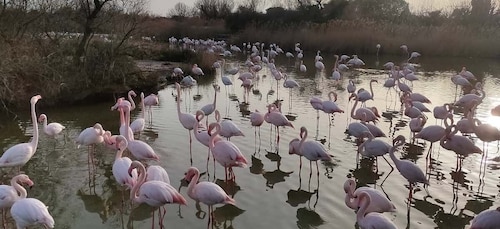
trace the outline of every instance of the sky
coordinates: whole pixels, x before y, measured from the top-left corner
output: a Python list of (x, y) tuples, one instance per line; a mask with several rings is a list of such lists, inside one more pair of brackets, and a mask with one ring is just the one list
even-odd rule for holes
[[(425, 12), (438, 9), (442, 9), (446, 10), (447, 9), (454, 8), (461, 5), (470, 3), (470, 0), (406, 0), (410, 5), (410, 10), (413, 12)], [(191, 8), (196, 0), (150, 0), (150, 5), (149, 9), (152, 14), (160, 16), (167, 16), (168, 12), (173, 8), (175, 4), (179, 2), (183, 2)], [(236, 4), (239, 0), (235, 0)], [(267, 2), (273, 2), (268, 0)]]

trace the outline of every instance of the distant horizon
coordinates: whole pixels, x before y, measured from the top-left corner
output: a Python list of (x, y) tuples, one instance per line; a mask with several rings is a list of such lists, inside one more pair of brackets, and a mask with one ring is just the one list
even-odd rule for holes
[[(405, 0), (409, 3), (410, 11), (414, 13), (427, 12), (435, 10), (451, 11), (453, 9), (463, 5), (470, 5), (471, 0), (438, 0), (440, 1), (432, 0)], [(174, 8), (175, 4), (182, 2), (188, 6), (192, 8), (197, 0), (185, 0), (181, 1), (163, 0), (149, 0), (149, 11), (152, 15), (163, 16), (168, 16), (169, 11)], [(271, 7), (276, 4), (270, 3), (270, 0), (263, 0), (263, 2), (268, 2), (265, 7), (261, 7), (261, 10)], [(500, 0), (492, 0), (493, 3), (496, 3), (496, 5), (499, 5)], [(235, 0), (235, 4), (244, 0)]]

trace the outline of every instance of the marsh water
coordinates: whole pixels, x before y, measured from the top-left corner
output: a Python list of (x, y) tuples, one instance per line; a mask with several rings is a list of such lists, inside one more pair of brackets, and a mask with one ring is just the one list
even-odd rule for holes
[[(308, 70), (306, 73), (299, 73), (296, 60), (283, 58), (277, 60), (277, 66), (282, 67), (289, 77), (295, 79), (301, 86), (290, 90), (282, 87), (283, 79), (277, 84), (266, 66), (259, 73), (259, 78), (246, 98), (237, 75), (231, 76), (235, 85), (226, 87), (221, 82), (220, 68), (215, 75), (199, 81), (200, 85), (182, 90), (181, 112), (193, 113), (204, 105), (212, 102), (214, 98), (212, 83), (218, 83), (222, 87), (217, 97), (217, 107), (224, 118), (230, 119), (239, 126), (245, 137), (232, 137), (230, 140), (237, 145), (249, 162), (248, 168), (235, 168), (236, 183), (224, 183), (224, 169), (217, 164), (215, 174), (211, 163), (206, 174), (204, 173), (200, 180), (211, 180), (222, 186), (236, 200), (236, 206), (216, 206), (214, 212), (215, 222), (209, 227), (249, 229), (251, 228), (356, 228), (356, 213), (345, 205), (343, 185), (347, 178), (354, 178), (359, 186), (370, 186), (383, 191), (396, 206), (397, 211), (384, 214), (400, 228), (467, 228), (475, 213), (499, 206), (499, 156), (497, 141), (488, 145), (488, 155), (475, 154), (465, 158), (461, 169), (456, 168), (456, 154), (435, 145), (431, 161), (425, 161), (430, 144), (422, 140), (410, 141), (409, 118), (401, 114), (401, 105), (394, 91), (386, 97), (387, 90), (382, 85), (387, 77), (387, 71), (381, 68), (386, 61), (401, 62), (401, 57), (380, 57), (378, 65), (375, 57), (361, 57), (368, 65), (343, 73), (343, 80), (338, 84), (330, 79), (333, 57), (325, 57), (326, 70), (317, 73), (311, 58), (304, 57)], [(37, 115), (45, 113), (49, 122), (58, 122), (66, 126), (64, 133), (53, 140), (41, 132), (37, 152), (21, 170), (29, 175), (36, 185), (28, 191), (28, 196), (41, 199), (48, 207), (56, 222), (56, 228), (151, 228), (152, 209), (144, 205), (131, 206), (128, 191), (123, 191), (113, 177), (111, 170), (115, 153), (102, 145), (96, 147), (96, 170), (92, 175), (87, 164), (87, 148), (77, 148), (74, 140), (82, 130), (98, 122), (106, 129), (118, 134), (119, 114), (110, 110), (114, 100), (104, 101), (98, 104), (37, 110)], [(187, 196), (186, 183), (181, 180), (190, 166), (198, 167), (202, 173), (207, 171), (206, 164), (207, 148), (192, 138), (192, 163), (190, 162), (188, 131), (182, 127), (177, 118), (175, 92), (173, 84), (158, 92), (160, 104), (152, 108), (153, 118), (140, 136), (135, 136), (151, 145), (161, 159), (157, 164), (163, 166), (170, 175), (171, 183), (188, 201), (188, 206), (166, 205), (165, 228), (207, 228), (209, 210), (204, 204), (197, 204)], [(377, 79), (378, 83), (373, 84), (374, 100), (366, 102), (368, 106), (377, 106), (382, 116), (378, 125), (388, 136), (382, 139), (390, 143), (399, 134), (407, 137), (407, 144), (395, 153), (397, 157), (414, 162), (426, 172), (430, 185), (428, 195), (420, 184), (409, 204), (407, 199), (409, 191), (407, 182), (396, 170), (390, 173), (390, 167), (382, 160), (379, 160), (377, 172), (371, 159), (362, 159), (358, 166), (356, 162), (357, 142), (345, 134), (349, 112), (353, 105), (345, 88), (349, 78), (354, 79), (358, 88), (369, 88), (370, 79)], [(466, 65), (483, 83), (486, 97), (478, 108), (477, 118), (500, 128), (500, 118), (492, 117), (489, 110), (500, 103), (500, 66), (496, 60), (420, 58), (416, 74), (420, 80), (413, 82), (413, 91), (426, 95), (433, 104), (426, 104), (428, 108), (455, 101), (460, 95), (449, 78)], [(314, 164), (311, 177), (309, 163), (305, 160), (299, 170), (299, 156), (288, 154), (288, 141), (299, 137), (299, 128), (304, 125), (309, 130), (308, 138), (323, 144), (333, 158), (332, 162), (319, 164), (319, 177)], [(17, 119), (3, 118), (0, 125), (0, 147), (4, 150), (15, 144), (29, 141), (34, 131), (28, 111), (19, 113)], [(269, 123), (264, 123), (258, 132), (250, 125), (249, 112), (256, 109), (265, 113), (266, 105), (282, 98), (282, 112), (288, 117), (296, 128), (279, 128), (279, 142), (276, 141), (276, 130)], [(338, 92), (337, 104), (347, 112), (342, 114), (336, 114), (332, 121), (322, 111), (318, 121), (316, 112), (309, 103), (311, 95), (326, 99), (329, 91)], [(240, 67), (244, 71), (244, 59), (226, 59), (225, 69)], [(437, 123), (431, 112), (426, 125)], [(7, 226), (14, 229), (13, 219), (9, 217)], [(132, 119), (141, 115), (139, 109), (134, 110)], [(484, 144), (476, 138), (471, 137), (480, 148)], [(454, 114), (456, 121), (462, 114)], [(212, 114), (208, 118), (211, 123), (214, 119)]]

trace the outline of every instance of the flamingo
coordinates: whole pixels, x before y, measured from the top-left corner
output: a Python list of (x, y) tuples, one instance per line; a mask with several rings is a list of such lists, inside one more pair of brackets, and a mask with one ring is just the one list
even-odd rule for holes
[(358, 96), (357, 99), (363, 103), (361, 104), (366, 104), (364, 103), (368, 100), (373, 100), (374, 96), (373, 89), (373, 85), (372, 87), (373, 82), (379, 83), (378, 82), (378, 81), (374, 79), (373, 78), (370, 82), (370, 92), (367, 91), (363, 89), (364, 90), (359, 89), (357, 95)]
[(65, 128), (66, 127), (61, 124), (56, 122), (54, 122), (47, 124), (47, 117), (45, 114), (41, 114), (38, 119), (39, 122), (43, 122), (43, 129), (44, 133), (50, 136), (50, 137), (54, 137), (58, 134), (62, 132)]
[(200, 67), (199, 68), (197, 64), (193, 64), (191, 71), (195, 76), (200, 76), (204, 75), (204, 73)]
[(467, 70), (465, 66), (464, 66), (459, 74), (460, 75), (469, 80), (476, 80), (476, 76), (475, 78), (474, 74)]
[[(209, 116), (211, 114), (216, 110), (217, 94), (220, 90), (220, 89), (219, 85), (215, 84), (211, 85), (213, 86), (215, 92), (214, 99), (213, 103), (208, 104), (200, 108), (202, 109), (199, 110), (202, 110), (206, 116)], [(206, 121), (207, 127), (208, 125), (208, 117), (207, 117)]]
[[(133, 170), (137, 168), (139, 176), (137, 183), (135, 184), (130, 192), (130, 200), (135, 203), (145, 203), (150, 206), (157, 208), (162, 206), (166, 204), (172, 204), (176, 203), (182, 205), (186, 205), (186, 201), (184, 197), (173, 187), (169, 184), (161, 181), (154, 180), (150, 181), (146, 181), (146, 170), (143, 164), (138, 161), (133, 161), (128, 170), (129, 175), (131, 175)], [(161, 226), (162, 224), (164, 215), (160, 212), (159, 221)], [(154, 214), (153, 216), (153, 224), (154, 222)]]
[(218, 185), (212, 182), (204, 181), (199, 182), (200, 173), (198, 169), (194, 167), (190, 167), (187, 172), (184, 179), (189, 182), (187, 193), (190, 198), (198, 202), (201, 202), (207, 205), (209, 209), (209, 225), (213, 219), (213, 215), (212, 213), (213, 209), (213, 205), (218, 204), (227, 204), (236, 205), (235, 200), (228, 196), (224, 190)]
[(305, 66), (302, 59), (299, 67), (299, 70), (302, 72), (306, 72), (307, 70), (306, 64)]
[(378, 112), (376, 108), (375, 107), (371, 108), (360, 108), (356, 109), (357, 104), (359, 100), (358, 101), (358, 97), (356, 93), (352, 93), (352, 94), (349, 98), (349, 100), (354, 97), (355, 101), (355, 102), (352, 109), (351, 110), (351, 118), (359, 120), (361, 120), (366, 117), (365, 121), (369, 122), (370, 121), (374, 122), (374, 123), (379, 120), (377, 116)]
[(468, 138), (464, 136), (455, 134), (459, 131), (458, 130), (455, 125), (449, 125), (445, 130), (445, 134), (440, 140), (440, 144), (443, 148), (454, 151), (457, 155), (457, 159), (465, 157), (473, 153), (477, 153), (482, 154), (482, 150), (478, 147)]
[(409, 183), (409, 200), (413, 199), (412, 198), (412, 193), (414, 183), (421, 183), (429, 185), (429, 183), (425, 175), (421, 169), (415, 164), (409, 161), (405, 160), (401, 160), (397, 158), (394, 153), (397, 149), (399, 147), (405, 144), (405, 137), (399, 134), (393, 141), (394, 144), (389, 151), (390, 156), (397, 168), (400, 173)]
[(112, 150), (119, 150), (119, 148), (117, 144), (116, 143), (116, 137), (119, 135), (111, 135), (113, 134), (109, 131), (105, 131), (105, 133), (103, 135), (103, 141), (106, 147), (107, 147)]
[(368, 129), (371, 134), (375, 137), (386, 137), (386, 134), (377, 126), (368, 122), (366, 122), (366, 113), (364, 113), (362, 114), (363, 118), (361, 120), (361, 124), (365, 125)]
[(220, 132), (221, 128), (219, 123), (211, 123), (209, 126), (208, 132), (210, 136), (210, 140), (209, 147), (215, 160), (225, 168), (225, 176), (226, 182), (228, 179), (228, 174), (230, 179), (235, 180), (234, 172), (232, 171), (232, 167), (236, 166), (239, 167), (246, 167), (248, 162), (238, 147), (231, 142), (222, 139), (217, 141), (216, 140)]
[[(299, 135), (301, 139), (298, 146), (298, 150), (293, 150), (288, 152), (291, 153), (296, 154), (300, 156), (303, 156), (310, 161), (310, 177), (312, 174), (312, 161), (315, 161), (317, 170), (317, 174), (319, 177), (319, 170), (317, 160), (328, 161), (333, 160), (326, 150), (323, 145), (316, 141), (309, 140), (305, 141), (308, 135), (307, 127), (302, 126), (300, 129), (300, 133)], [(292, 145), (293, 147), (293, 143), (289, 143)]]
[(345, 204), (350, 208), (354, 210), (358, 210), (359, 208), (361, 198), (360, 197), (360, 193), (363, 192), (370, 194), (372, 200), (366, 209), (366, 213), (375, 212), (383, 213), (384, 212), (395, 212), (396, 208), (394, 204), (385, 196), (385, 194), (378, 190), (370, 187), (360, 187), (356, 189), (356, 182), (352, 179), (347, 179), (344, 184), (344, 190), (346, 194), (345, 199)]
[(33, 198), (24, 198), (16, 201), (12, 206), (10, 212), (16, 223), (17, 229), (23, 229), (33, 225), (42, 225), (47, 228), (54, 228), (55, 223), (53, 218), (48, 211), (48, 207), (44, 203), (37, 199)]
[(255, 111), (256, 112), (251, 112), (250, 117), (251, 126), (254, 126), (255, 128), (255, 138), (257, 133), (257, 128), (259, 128), (259, 139), (260, 137), (260, 128), (264, 121), (264, 114), (260, 113), (256, 108)]
[(120, 135), (126, 136), (127, 139), (132, 139), (134, 138), (132, 129), (129, 129), (127, 132), (127, 126), (125, 122), (125, 113), (123, 109), (120, 107), (124, 106), (128, 106), (131, 107), (132, 105), (131, 103), (123, 98), (118, 98), (116, 104), (110, 108), (112, 109), (110, 110), (115, 110), (116, 108), (119, 112), (120, 118), (120, 127), (119, 129)]
[[(154, 160), (159, 161), (159, 157), (154, 151), (151, 146), (144, 142), (140, 140), (136, 140), (132, 138), (127, 139), (127, 136), (131, 136), (131, 133), (127, 133), (125, 136), (128, 142), (128, 149), (137, 160)], [(125, 114), (126, 118), (125, 122), (126, 124), (126, 130), (130, 132), (129, 122), (130, 124), (130, 107), (126, 104), (122, 109)]]
[(177, 110), (178, 118), (182, 126), (187, 130), (188, 130), (189, 139), (190, 151), (190, 158), (192, 164), (192, 140), (191, 131), (194, 127), (196, 120), (195, 116), (192, 114), (186, 113), (182, 113), (180, 110), (180, 86), (177, 82), (175, 85), (176, 86), (177, 94)]
[(293, 125), (281, 112), (277, 111), (276, 112), (277, 108), (275, 104), (270, 104), (266, 107), (268, 107), (268, 111), (264, 116), (264, 120), (269, 123), (276, 126), (278, 134), (277, 139), (278, 143), (279, 141), (279, 127), (282, 126), (289, 126), (293, 128), (295, 127)]
[[(359, 157), (360, 152), (363, 156), (370, 157), (375, 157), (375, 159), (381, 155), (391, 168), (391, 172), (393, 168), (389, 161), (383, 156), (388, 153), (391, 147), (389, 144), (379, 139), (375, 139), (375, 137), (368, 131), (361, 133), (360, 139), (361, 138), (368, 138), (368, 139), (358, 146), (358, 150), (357, 151)], [(378, 168), (378, 163), (377, 166)]]
[(360, 192), (358, 197), (360, 200), (360, 208), (357, 213), (357, 223), (361, 228), (366, 229), (370, 228), (371, 229), (397, 229), (396, 225), (382, 214), (377, 212), (372, 212), (368, 213), (367, 210), (371, 203), (372, 199), (371, 195), (367, 192)]
[(316, 97), (311, 97), (310, 102), (311, 106), (317, 111), (317, 119), (319, 119), (319, 110), (323, 110), (323, 102), (320, 98)]
[(158, 165), (149, 165), (147, 169), (147, 174), (146, 181), (159, 181), (164, 182), (170, 184), (170, 181), (169, 176), (166, 170), (162, 167)]
[(492, 229), (497, 228), (500, 223), (500, 207), (499, 207), (495, 209), (494, 209), (485, 210), (476, 215), (471, 222), (471, 226), (470, 229)]
[(76, 139), (77, 147), (78, 148), (82, 145), (88, 146), (88, 163), (92, 162), (93, 165), (94, 159), (93, 154), (95, 145), (104, 142), (104, 138), (103, 136), (105, 132), (101, 124), (100, 123), (96, 123), (93, 127), (89, 127), (83, 130)]
[(120, 135), (116, 137), (116, 142), (117, 150), (114, 162), (112, 168), (112, 172), (115, 179), (120, 185), (125, 186), (130, 190), (136, 184), (137, 180), (137, 171), (133, 171), (131, 175), (128, 174), (128, 170), (132, 162), (131, 158), (126, 157), (122, 157), (123, 152), (128, 146), (128, 142), (124, 136)]
[[(444, 128), (442, 126), (438, 125), (431, 125), (423, 128), (417, 133), (414, 136), (415, 139), (419, 138), (430, 142), (431, 144), (428, 152), (426, 158), (428, 158), (431, 152), (432, 147), (434, 142), (440, 141), (440, 139), (444, 137), (446, 133)], [(451, 119), (453, 115), (449, 112), (448, 117), (451, 121), (453, 119)], [(447, 118), (445, 121), (445, 126), (449, 126), (447, 122), (446, 123)]]
[(491, 115), (496, 116), (500, 116), (500, 105), (498, 105), (496, 106), (490, 110)]
[(42, 98), (41, 95), (36, 95), (31, 98), (30, 102), (31, 106), (31, 115), (33, 127), (33, 137), (30, 142), (17, 144), (13, 146), (6, 150), (0, 158), (0, 167), (19, 167), (19, 168), (28, 162), (35, 153), (37, 149), (39, 136), (37, 119), (35, 107), (36, 103)]
[[(338, 107), (338, 106), (335, 102), (337, 99), (337, 93), (333, 92), (335, 91), (330, 91), (328, 95), (329, 99), (322, 102), (322, 106), (321, 106), (323, 111), (328, 114), (340, 113), (344, 113), (344, 111)], [(332, 98), (332, 94), (334, 98), (333, 100)]]
[(150, 94), (144, 98), (144, 105), (147, 107), (148, 113), (149, 122), (151, 123), (152, 121), (152, 113), (151, 106), (154, 106), (159, 105), (159, 99), (157, 95), (155, 94)]
[(27, 197), (27, 192), (25, 188), (21, 184), (25, 184), (31, 187), (34, 183), (27, 175), (23, 174), (19, 174), (11, 179), (11, 185), (0, 185), (0, 208), (2, 211), (2, 218), (4, 223), (6, 222), (5, 213), (5, 209), (9, 209), (14, 203), (16, 201)]
[(141, 92), (140, 96), (141, 98), (141, 116), (135, 120), (130, 124), (130, 127), (133, 133), (139, 133), (144, 130), (145, 126), (145, 112), (144, 97), (144, 93)]
[(427, 120), (427, 118), (423, 115), (419, 115), (418, 117), (410, 119), (409, 126), (411, 132), (412, 138), (415, 139), (415, 134), (421, 131), (423, 128)]
[(137, 96), (135, 92), (132, 90), (131, 90), (127, 93), (127, 97), (131, 105), (131, 111), (135, 109), (136, 107), (135, 101), (133, 100), (132, 96), (136, 97)]
[(451, 112), (452, 108), (452, 104), (450, 103), (446, 103), (441, 106), (438, 106), (434, 107), (433, 112), (433, 114), (434, 118), (444, 120), (448, 115)]
[(360, 122), (350, 122), (347, 128), (347, 133), (352, 136), (353, 136), (358, 139), (362, 139), (363, 132), (370, 132), (370, 130), (367, 126)]
[[(474, 119), (471, 117), (472, 112), (469, 112), (469, 116), (470, 116), (469, 120), (477, 137), (482, 141), (483, 141), (483, 152), (484, 150), (484, 142), (488, 143), (494, 141), (500, 140), (500, 131), (495, 127), (490, 124), (486, 123), (482, 123), (479, 119), (475, 118)], [(477, 109), (478, 102), (476, 102), (472, 109), (473, 110)]]
[(235, 123), (230, 120), (224, 119), (225, 120), (221, 120), (221, 116), (219, 111), (217, 110), (216, 109), (215, 114), (216, 122), (220, 124), (221, 129), (220, 131), (220, 135), (227, 138), (229, 141), (231, 137), (236, 136), (245, 136), (243, 132), (241, 130)]

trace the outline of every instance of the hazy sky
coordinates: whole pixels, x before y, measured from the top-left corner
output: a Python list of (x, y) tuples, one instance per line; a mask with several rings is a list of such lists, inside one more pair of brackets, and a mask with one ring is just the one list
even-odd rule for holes
[[(410, 5), (410, 9), (414, 12), (424, 11), (428, 11), (438, 9), (454, 8), (461, 5), (470, 3), (470, 0), (406, 0)], [(173, 7), (177, 2), (183, 2), (191, 8), (196, 0), (184, 0), (180, 1), (176, 0), (150, 0), (150, 13), (161, 16), (167, 16), (167, 14)], [(271, 0), (264, 1), (269, 3), (267, 5), (273, 5), (268, 2), (274, 2)], [(240, 0), (235, 0), (236, 3)]]

